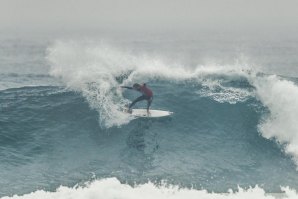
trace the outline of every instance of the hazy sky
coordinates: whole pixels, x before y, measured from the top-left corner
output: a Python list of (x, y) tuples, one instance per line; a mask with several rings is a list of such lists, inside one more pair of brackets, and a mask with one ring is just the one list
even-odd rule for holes
[(238, 28), (250, 27), (248, 28), (291, 28), (298, 29), (298, 0), (0, 0), (0, 30), (12, 30), (16, 31), (27, 30), (44, 30), (91, 29), (144, 30), (202, 29), (201, 28), (221, 29)]

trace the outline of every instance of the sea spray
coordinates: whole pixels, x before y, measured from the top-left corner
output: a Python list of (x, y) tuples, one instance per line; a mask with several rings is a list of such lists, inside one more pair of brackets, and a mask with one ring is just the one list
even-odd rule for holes
[(100, 124), (104, 127), (118, 126), (127, 123), (129, 120), (129, 116), (122, 111), (123, 108), (128, 102), (122, 98), (118, 83), (116, 77), (124, 73), (120, 67), (126, 56), (121, 60), (121, 56), (117, 51), (113, 51), (106, 47), (98, 48), (82, 47), (77, 44), (72, 42), (64, 44), (66, 43), (57, 42), (54, 47), (48, 49), (48, 59), (51, 64), (50, 74), (61, 79), (69, 89), (81, 93), (87, 100), (91, 108), (97, 110), (100, 116), (99, 118)]

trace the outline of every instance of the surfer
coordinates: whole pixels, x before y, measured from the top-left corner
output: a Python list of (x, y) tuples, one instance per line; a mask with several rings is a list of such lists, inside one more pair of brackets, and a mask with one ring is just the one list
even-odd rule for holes
[(125, 86), (121, 86), (121, 88), (133, 89), (134, 90), (138, 91), (142, 93), (142, 95), (134, 100), (129, 106), (129, 110), (127, 111), (131, 112), (131, 109), (136, 103), (140, 101), (147, 100), (147, 112), (149, 115), (149, 109), (153, 100), (153, 93), (151, 89), (147, 87), (145, 83), (144, 83), (141, 85), (137, 83), (136, 83), (131, 87)]

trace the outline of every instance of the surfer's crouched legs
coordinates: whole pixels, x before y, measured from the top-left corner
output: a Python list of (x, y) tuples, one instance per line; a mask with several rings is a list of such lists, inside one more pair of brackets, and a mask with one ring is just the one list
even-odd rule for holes
[(153, 97), (150, 97), (143, 95), (141, 96), (136, 99), (129, 105), (129, 109), (131, 109), (131, 107), (132, 107), (138, 102), (143, 100), (147, 100), (147, 111), (148, 111), (153, 99)]
[(147, 96), (147, 111), (149, 115), (149, 109), (153, 100), (153, 97), (149, 97), (149, 99)]

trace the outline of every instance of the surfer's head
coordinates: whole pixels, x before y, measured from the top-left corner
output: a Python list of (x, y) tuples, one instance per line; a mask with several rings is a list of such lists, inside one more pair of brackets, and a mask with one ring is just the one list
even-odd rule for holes
[(133, 86), (134, 89), (138, 89), (142, 86), (140, 84), (136, 83), (134, 84), (133, 85)]

